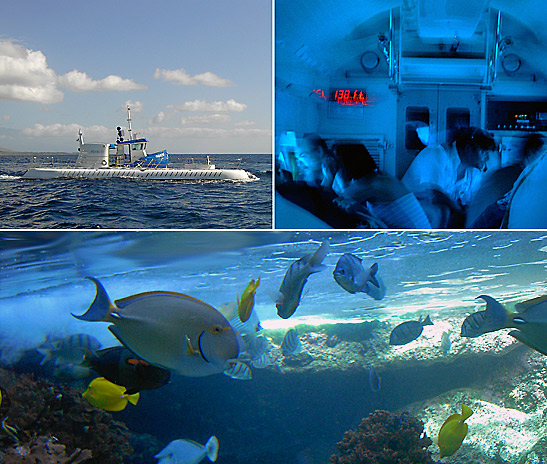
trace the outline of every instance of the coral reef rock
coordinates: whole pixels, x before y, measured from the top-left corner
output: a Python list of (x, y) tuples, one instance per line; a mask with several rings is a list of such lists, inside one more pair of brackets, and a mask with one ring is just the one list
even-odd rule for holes
[[(130, 441), (132, 435), (124, 424), (114, 420), (111, 414), (93, 407), (82, 397), (81, 392), (70, 387), (26, 374), (16, 374), (9, 370), (0, 368), (0, 384), (7, 392), (11, 401), (5, 423), (14, 429), (13, 436), (0, 432), (0, 460), (2, 464), (12, 462), (68, 463), (81, 462), (97, 464), (122, 464), (133, 451)], [(40, 458), (28, 461), (32, 455), (47, 454), (52, 450), (59, 457), (51, 461)], [(14, 461), (15, 456), (21, 460)], [(84, 461), (78, 461), (81, 457)]]
[(396, 464), (423, 464), (434, 463), (427, 448), (433, 443), (424, 433), (423, 423), (406, 412), (396, 414), (381, 410), (377, 410), (364, 419), (356, 430), (350, 430), (345, 433), (342, 441), (337, 444), (338, 455), (331, 455), (330, 464), (381, 464), (385, 463)]
[(55, 438), (40, 437), (23, 445), (14, 445), (9, 448), (5, 449), (2, 455), (2, 464), (78, 464), (90, 462), (91, 456), (91, 451), (87, 450), (76, 449), (70, 454), (66, 454), (66, 447), (56, 442)]

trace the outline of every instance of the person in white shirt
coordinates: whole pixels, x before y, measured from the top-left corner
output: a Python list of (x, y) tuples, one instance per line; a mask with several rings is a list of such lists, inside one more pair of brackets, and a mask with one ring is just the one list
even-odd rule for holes
[[(428, 146), (419, 153), (409, 167), (402, 179), (403, 183), (422, 200), (427, 204), (427, 199), (432, 197), (427, 192), (435, 191), (436, 197), (443, 194), (454, 204), (454, 209), (463, 208), (470, 203), (480, 184), (481, 179), (491, 152), (496, 150), (497, 146), (492, 135), (486, 131), (476, 127), (461, 128), (457, 135), (455, 142), (449, 145), (443, 144)], [(438, 226), (437, 222), (432, 213), (432, 205), (424, 205), (433, 226)]]

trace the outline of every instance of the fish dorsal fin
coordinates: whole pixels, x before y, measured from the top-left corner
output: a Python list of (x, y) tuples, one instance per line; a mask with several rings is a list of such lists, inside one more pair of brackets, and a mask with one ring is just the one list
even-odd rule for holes
[(542, 295), (544, 296), (537, 297), (518, 303), (515, 305), (515, 309), (519, 312), (524, 312), (532, 307), (545, 302), (547, 301), (547, 295)]
[(462, 412), (461, 417), (462, 415), (461, 422), (463, 422), (473, 414), (473, 412), (467, 405), (463, 404), (462, 405)]
[(153, 291), (149, 292), (145, 292), (129, 296), (115, 301), (115, 305), (119, 308), (123, 308), (122, 309), (132, 302), (142, 299), (157, 296), (171, 296), (178, 297), (190, 300), (206, 306), (211, 307), (210, 305), (194, 297), (184, 294), (176, 292), (164, 291)]

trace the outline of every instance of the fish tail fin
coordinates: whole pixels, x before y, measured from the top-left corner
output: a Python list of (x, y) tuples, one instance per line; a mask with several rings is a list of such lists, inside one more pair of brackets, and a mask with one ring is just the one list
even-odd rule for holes
[(473, 413), (473, 412), (467, 405), (463, 404), (462, 405), (462, 417), (461, 422), (463, 422), (470, 417)]
[(100, 282), (96, 279), (92, 277), (87, 277), (96, 285), (96, 294), (95, 298), (90, 306), (84, 314), (79, 316), (71, 313), (74, 317), (80, 320), (91, 321), (108, 321), (108, 316), (113, 310), (117, 309), (113, 303), (110, 300), (106, 291)]
[(128, 401), (129, 402), (134, 405), (137, 405), (138, 402), (140, 397), (140, 393), (128, 394), (127, 395), (127, 391), (124, 395), (125, 397)]
[(324, 240), (321, 244), (319, 248), (310, 256), (308, 260), (308, 264), (312, 271), (312, 272), (316, 272), (323, 269), (322, 262), (328, 253), (330, 244), (328, 240)]
[(431, 320), (429, 314), (421, 323), (423, 326), (428, 325), (433, 325), (433, 322)]
[(216, 436), (211, 436), (208, 440), (204, 446), (207, 457), (211, 462), (215, 462), (216, 461), (218, 456), (219, 444), (218, 440)]
[(487, 295), (479, 295), (476, 299), (483, 299), (486, 303), (486, 316), (488, 320), (488, 331), (493, 331), (512, 326), (511, 314), (503, 307), (504, 306), (492, 297)]
[(370, 265), (370, 270), (369, 279), (372, 284), (379, 288), (380, 287), (380, 283), (378, 281), (376, 277), (376, 275), (378, 271), (378, 263), (374, 263), (371, 267)]

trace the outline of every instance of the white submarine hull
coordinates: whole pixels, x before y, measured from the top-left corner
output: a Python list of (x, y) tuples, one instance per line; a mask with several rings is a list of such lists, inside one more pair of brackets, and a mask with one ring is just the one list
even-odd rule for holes
[(242, 169), (186, 169), (164, 168), (155, 169), (151, 168), (144, 169), (134, 168), (112, 168), (106, 167), (104, 168), (29, 168), (22, 176), (22, 178), (31, 179), (77, 178), (99, 179), (110, 178), (120, 178), (154, 180), (220, 180), (243, 181), (252, 181), (260, 179), (249, 172)]

